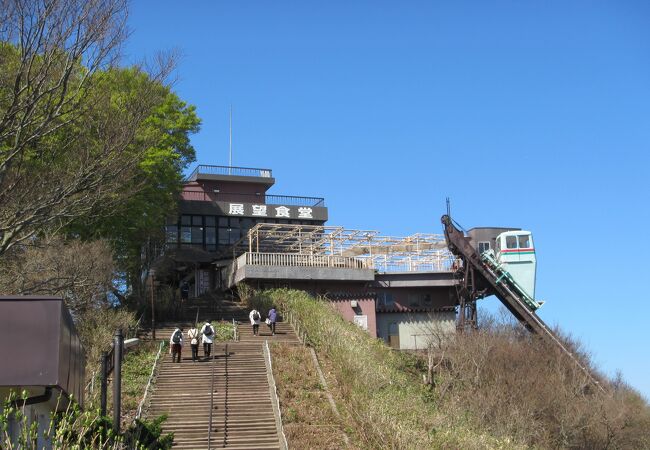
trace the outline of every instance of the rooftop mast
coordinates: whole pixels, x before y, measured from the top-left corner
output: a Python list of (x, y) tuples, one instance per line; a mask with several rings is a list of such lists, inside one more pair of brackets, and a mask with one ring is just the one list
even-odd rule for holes
[(229, 124), (229, 166), (231, 169), (232, 165), (232, 104), (230, 105)]

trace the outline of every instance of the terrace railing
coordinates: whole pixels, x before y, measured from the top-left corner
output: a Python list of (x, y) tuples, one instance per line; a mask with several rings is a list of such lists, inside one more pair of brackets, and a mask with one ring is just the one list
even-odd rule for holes
[(272, 170), (263, 168), (252, 168), (242, 167), (226, 166), (204, 165), (198, 165), (187, 179), (190, 180), (194, 180), (199, 174), (216, 175), (242, 176), (266, 178), (272, 178)]
[(373, 269), (372, 260), (332, 255), (313, 255), (290, 253), (262, 253), (248, 252), (238, 258), (238, 268), (248, 265), (277, 266), (302, 267), (323, 267), (353, 269)]
[(208, 202), (213, 201), (234, 202), (251, 203), (273, 205), (301, 206), (310, 207), (325, 207), (325, 202), (324, 198), (314, 197), (293, 196), (279, 195), (260, 195), (245, 193), (224, 193), (220, 192), (211, 194), (199, 191), (184, 191), (180, 194), (182, 199), (188, 201), (204, 201)]

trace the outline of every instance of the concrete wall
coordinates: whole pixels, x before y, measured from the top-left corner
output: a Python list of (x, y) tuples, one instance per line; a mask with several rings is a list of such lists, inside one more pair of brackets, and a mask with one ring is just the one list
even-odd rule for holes
[(232, 268), (227, 272), (233, 275), (227, 278), (231, 286), (244, 280), (320, 280), (353, 281), (373, 281), (375, 272), (371, 269), (356, 269), (324, 267), (302, 267), (249, 265), (245, 264), (245, 255), (241, 255), (235, 263), (240, 265), (234, 273)]
[(382, 313), (378, 312), (376, 316), (377, 336), (388, 343), (389, 341), (389, 330), (391, 322), (397, 325), (399, 336), (400, 349), (407, 350), (411, 350), (424, 349), (435, 334), (451, 334), (455, 333), (455, 325), (456, 315), (454, 311), (449, 312), (411, 313)]
[(355, 316), (366, 316), (367, 324), (367, 330), (370, 335), (374, 337), (377, 336), (377, 328), (375, 308), (375, 303), (374, 299), (368, 299), (356, 300), (357, 304), (357, 308), (352, 308), (350, 299), (344, 300), (332, 300), (331, 303), (341, 314), (345, 319), (354, 322)]

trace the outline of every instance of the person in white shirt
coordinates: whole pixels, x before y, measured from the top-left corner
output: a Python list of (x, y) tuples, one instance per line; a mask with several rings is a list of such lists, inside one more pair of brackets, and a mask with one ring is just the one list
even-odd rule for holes
[(255, 336), (259, 336), (259, 327), (261, 318), (261, 314), (256, 309), (252, 309), (249, 314), (249, 318), (252, 326), (253, 328), (253, 333)]
[(183, 338), (182, 328), (176, 327), (170, 338), (170, 351), (172, 355), (172, 362), (176, 362), (181, 363), (181, 358)]
[(191, 327), (188, 331), (187, 335), (190, 340), (191, 349), (192, 353), (192, 361), (195, 362), (198, 360), (198, 346), (199, 330), (195, 327)]
[(202, 336), (202, 340), (204, 351), (204, 356), (209, 358), (211, 351), (211, 347), (213, 342), (214, 334), (214, 329), (208, 320), (202, 327), (200, 331)]

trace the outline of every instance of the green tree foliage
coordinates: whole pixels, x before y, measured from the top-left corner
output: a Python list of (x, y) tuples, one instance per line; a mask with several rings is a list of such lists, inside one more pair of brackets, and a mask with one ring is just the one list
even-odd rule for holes
[(124, 183), (123, 194), (118, 202), (111, 203), (109, 208), (99, 204), (93, 211), (77, 219), (71, 229), (83, 238), (107, 238), (113, 242), (118, 261), (118, 269), (132, 278), (139, 274), (141, 260), (140, 256), (142, 245), (148, 241), (160, 239), (165, 219), (174, 213), (182, 184), (182, 172), (195, 158), (195, 152), (190, 142), (190, 134), (199, 131), (200, 121), (195, 111), (195, 107), (184, 102), (166, 86), (136, 68), (123, 69), (113, 69), (102, 74), (101, 89), (111, 93), (111, 102), (104, 114), (109, 115), (123, 114), (123, 106), (130, 99), (147, 95), (154, 104), (150, 113), (135, 131), (133, 141), (127, 150), (140, 157), (133, 177)]
[[(123, 161), (123, 150), (133, 137), (130, 130), (149, 114), (148, 98), (131, 99), (127, 109), (129, 114), (95, 122), (93, 113), (106, 99), (94, 88), (97, 72), (111, 67), (125, 35), (126, 5), (124, 0), (37, 0), (33, 1), (5, 0), (0, 5), (0, 123), (0, 256), (15, 245), (25, 242), (44, 230), (57, 230), (98, 203), (104, 203), (119, 191), (120, 179), (131, 176), (132, 161)], [(78, 130), (92, 130), (95, 140), (86, 140), (91, 134), (79, 135)], [(87, 195), (94, 190), (96, 195)]]

